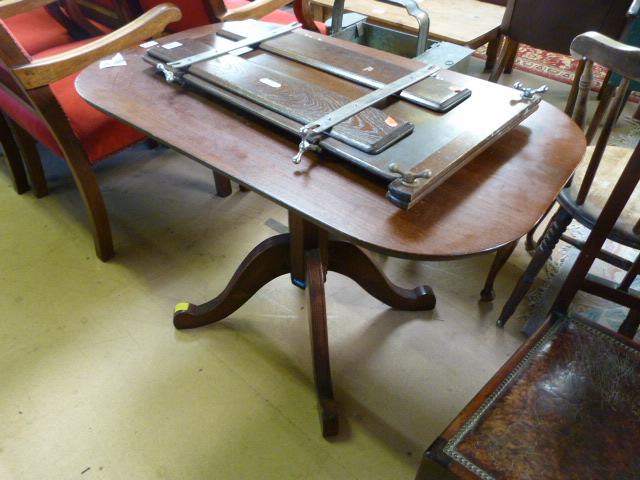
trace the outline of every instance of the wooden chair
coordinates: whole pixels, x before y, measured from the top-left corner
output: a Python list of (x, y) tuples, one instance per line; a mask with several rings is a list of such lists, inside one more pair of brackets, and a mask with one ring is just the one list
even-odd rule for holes
[[(32, 57), (11, 34), (3, 20), (39, 7), (52, 4), (54, 0), (25, 0), (0, 3), (0, 107), (5, 117), (10, 119), (14, 142), (7, 139), (6, 125), (1, 125), (3, 145), (10, 150), (17, 148), (21, 150), (36, 195), (41, 196), (47, 192), (46, 182), (33, 139), (37, 140), (65, 159), (68, 163), (89, 214), (97, 256), (104, 261), (113, 255), (113, 244), (110, 226), (103, 198), (92, 166), (99, 161), (143, 140), (143, 136), (131, 128), (95, 110), (80, 98), (74, 87), (75, 78), (82, 69), (97, 60), (114, 54), (127, 47), (143, 41), (163, 31), (167, 24), (180, 19), (181, 13), (175, 6), (165, 5), (154, 9), (122, 28), (102, 37), (58, 46), (41, 52)], [(15, 183), (24, 176), (16, 162), (9, 159)]]
[[(5, 25), (16, 40), (28, 54), (32, 56), (52, 48), (70, 44), (78, 40), (79, 36), (85, 37), (86, 32), (80, 32), (75, 28), (76, 26), (61, 20), (56, 11), (49, 9), (47, 5), (32, 9), (4, 19)], [(8, 119), (0, 112), (0, 143), (3, 147), (5, 156), (10, 166), (10, 171), (16, 192), (23, 193), (30, 189), (29, 180), (24, 167), (20, 149), (15, 139)]]
[(110, 0), (76, 0), (73, 5), (81, 12), (82, 17), (110, 27), (114, 29), (118, 28), (133, 20), (142, 13), (135, 8), (135, 5), (128, 1)]
[(47, 6), (40, 6), (3, 19), (7, 28), (29, 55), (35, 55), (42, 51), (79, 40), (75, 33), (73, 28), (69, 29), (70, 25), (66, 25), (54, 14), (52, 9), (48, 9)]
[[(630, 19), (637, 14), (638, 4), (637, 0), (610, 0), (605, 2), (598, 0), (573, 0), (569, 2), (559, 2), (555, 0), (508, 0), (501, 27), (501, 34), (505, 39), (489, 79), (493, 82), (497, 82), (504, 71), (509, 72), (517, 54), (520, 43), (544, 50), (568, 55), (573, 37), (587, 31), (597, 31), (615, 39), (624, 38), (624, 33), (630, 23)], [(581, 63), (576, 74), (580, 75), (583, 66)]]
[[(420, 480), (454, 479), (477, 480), (563, 479), (602, 480), (637, 479), (640, 471), (640, 410), (637, 399), (640, 392), (640, 344), (588, 320), (567, 315), (568, 308), (579, 289), (630, 308), (636, 317), (640, 311), (640, 296), (618, 289), (588, 272), (603, 245), (617, 227), (616, 222), (640, 180), (640, 147), (636, 147), (619, 178), (558, 295), (547, 321), (505, 364), (426, 451), (416, 478)], [(617, 50), (596, 38), (579, 37), (580, 46), (607, 55)], [(638, 70), (637, 51), (630, 56), (635, 64), (630, 68)]]
[[(578, 102), (573, 117), (583, 128), (586, 122), (586, 104), (591, 83), (591, 67), (594, 61), (621, 75), (623, 80), (614, 102), (610, 106), (603, 128), (593, 121), (585, 135), (590, 143), (599, 128), (600, 132), (594, 146), (589, 148), (590, 158), (584, 161), (571, 182), (563, 190), (557, 199), (560, 208), (551, 221), (540, 242), (531, 261), (503, 309), (497, 324), (503, 326), (531, 286), (534, 279), (548, 259), (558, 241), (562, 239), (579, 248), (583, 245), (578, 241), (563, 234), (570, 222), (574, 219), (587, 228), (592, 228), (610, 192), (611, 179), (621, 172), (629, 157), (631, 149), (608, 146), (609, 138), (626, 98), (624, 94), (631, 80), (640, 80), (640, 48), (631, 47), (615, 41), (594, 32), (577, 37), (572, 44), (572, 55), (586, 58), (586, 67), (579, 84)], [(640, 249), (640, 226), (638, 222), (640, 215), (638, 196), (632, 201), (610, 234), (610, 240), (634, 249)], [(627, 291), (640, 268), (638, 261), (634, 263), (604, 250), (598, 254), (600, 258), (628, 272), (618, 288)], [(625, 321), (624, 330), (635, 330)], [(633, 324), (636, 320), (629, 319)]]

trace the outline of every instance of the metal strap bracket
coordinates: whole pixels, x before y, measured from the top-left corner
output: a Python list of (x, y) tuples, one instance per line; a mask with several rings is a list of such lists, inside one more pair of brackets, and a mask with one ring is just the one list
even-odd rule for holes
[(314, 144), (318, 142), (322, 134), (336, 125), (350, 118), (375, 104), (380, 101), (397, 93), (424, 79), (434, 75), (440, 70), (438, 66), (428, 65), (378, 89), (345, 105), (317, 120), (307, 124), (300, 129), (302, 139), (299, 146), (299, 150), (297, 154), (293, 159), (294, 164), (300, 163), (302, 154)]
[(267, 40), (272, 39), (290, 32), (300, 27), (301, 23), (293, 23), (254, 37), (249, 37), (239, 41), (228, 47), (221, 49), (215, 49), (168, 63), (167, 65), (172, 68), (179, 69), (204, 61), (213, 59), (227, 54), (238, 49), (255, 45)]

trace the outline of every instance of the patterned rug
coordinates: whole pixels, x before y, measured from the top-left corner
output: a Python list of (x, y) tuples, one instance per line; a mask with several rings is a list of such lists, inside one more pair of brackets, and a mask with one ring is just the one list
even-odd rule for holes
[[(529, 309), (522, 332), (530, 336), (544, 320), (554, 301), (556, 296), (580, 251), (561, 241), (546, 266), (546, 275), (543, 284), (527, 296), (529, 303)], [(569, 310), (570, 314), (574, 313), (587, 318), (609, 329), (617, 330), (627, 315), (628, 309), (610, 301), (581, 292), (578, 292)], [(624, 274), (622, 270), (616, 268), (605, 262), (596, 260), (589, 272), (612, 282), (619, 282)], [(637, 252), (633, 250), (608, 240), (605, 244), (606, 249), (630, 260), (634, 259)], [(590, 231), (576, 222), (572, 222), (567, 233), (581, 240), (585, 240)], [(634, 291), (640, 291), (640, 277), (631, 285)], [(636, 340), (640, 341), (640, 331), (636, 336)]]
[[(579, 61), (569, 56), (537, 49), (526, 45), (520, 45), (517, 56), (515, 61), (514, 68), (546, 78), (567, 84), (571, 84)], [(599, 91), (601, 87), (607, 71), (601, 65), (594, 65), (593, 91)], [(473, 56), (486, 60), (486, 45), (475, 51)], [(634, 92), (631, 100), (639, 101)]]

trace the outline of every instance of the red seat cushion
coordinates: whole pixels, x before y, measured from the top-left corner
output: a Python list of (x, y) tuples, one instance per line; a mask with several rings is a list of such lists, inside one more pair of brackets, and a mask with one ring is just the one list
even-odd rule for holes
[[(173, 32), (177, 32), (204, 25), (209, 24), (209, 17), (203, 3), (203, 0), (172, 0), (172, 3), (179, 7), (182, 12), (183, 18), (179, 21), (168, 25), (167, 30)], [(292, 14), (279, 10), (277, 10), (260, 19), (269, 22), (283, 24), (288, 24), (296, 21), (296, 17)], [(165, 2), (167, 0), (140, 0), (140, 4), (145, 12), (155, 6)], [(225, 4), (228, 10), (240, 7), (251, 3), (246, 0), (225, 0)], [(321, 22), (316, 22), (321, 32), (326, 33), (326, 27)]]
[[(77, 92), (75, 85), (76, 74), (50, 85), (53, 93), (65, 112), (73, 129), (80, 141), (91, 163), (95, 163), (120, 151), (142, 140), (145, 136), (128, 126), (96, 110), (83, 100)], [(58, 155), (63, 156), (60, 148), (44, 122), (0, 88), (0, 108), (26, 129), (31, 135)], [(53, 55), (82, 45), (92, 40), (85, 40), (47, 50), (35, 56), (35, 58)]]
[(41, 7), (3, 20), (7, 27), (20, 43), (25, 51), (31, 55), (33, 55), (53, 47), (70, 43), (74, 41), (65, 28), (49, 15), (43, 7)]
[[(167, 30), (173, 32), (177, 32), (204, 25), (209, 24), (208, 15), (202, 0), (172, 0), (171, 2), (179, 8), (182, 13), (182, 20), (172, 23), (167, 26)], [(148, 11), (156, 6), (166, 2), (166, 0), (138, 0), (144, 12)]]
[[(261, 18), (262, 21), (283, 24), (288, 24), (298, 21), (294, 14), (286, 12), (282, 10), (276, 10)], [(247, 0), (225, 0), (225, 4), (229, 10), (241, 7), (251, 3)], [(325, 34), (327, 33), (325, 24), (321, 22), (314, 22), (319, 29), (321, 33)]]

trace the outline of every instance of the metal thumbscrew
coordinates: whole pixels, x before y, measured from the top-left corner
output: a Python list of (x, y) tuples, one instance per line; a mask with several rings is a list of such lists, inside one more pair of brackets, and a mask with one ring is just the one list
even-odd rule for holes
[(393, 163), (388, 166), (389, 171), (400, 174), (401, 183), (405, 186), (410, 187), (417, 187), (418, 183), (415, 179), (422, 178), (429, 179), (432, 175), (431, 170), (427, 169), (420, 173), (415, 173), (408, 171), (404, 171), (398, 167), (397, 163)]
[(157, 70), (161, 71), (164, 75), (165, 76), (165, 80), (170, 83), (174, 81), (175, 79), (174, 73), (168, 69), (163, 65), (163, 64), (159, 63), (156, 66)]
[(533, 98), (535, 94), (540, 94), (548, 91), (548, 86), (544, 85), (536, 89), (530, 88), (525, 87), (521, 82), (514, 83), (514, 88), (521, 91), (521, 100), (529, 100)]

